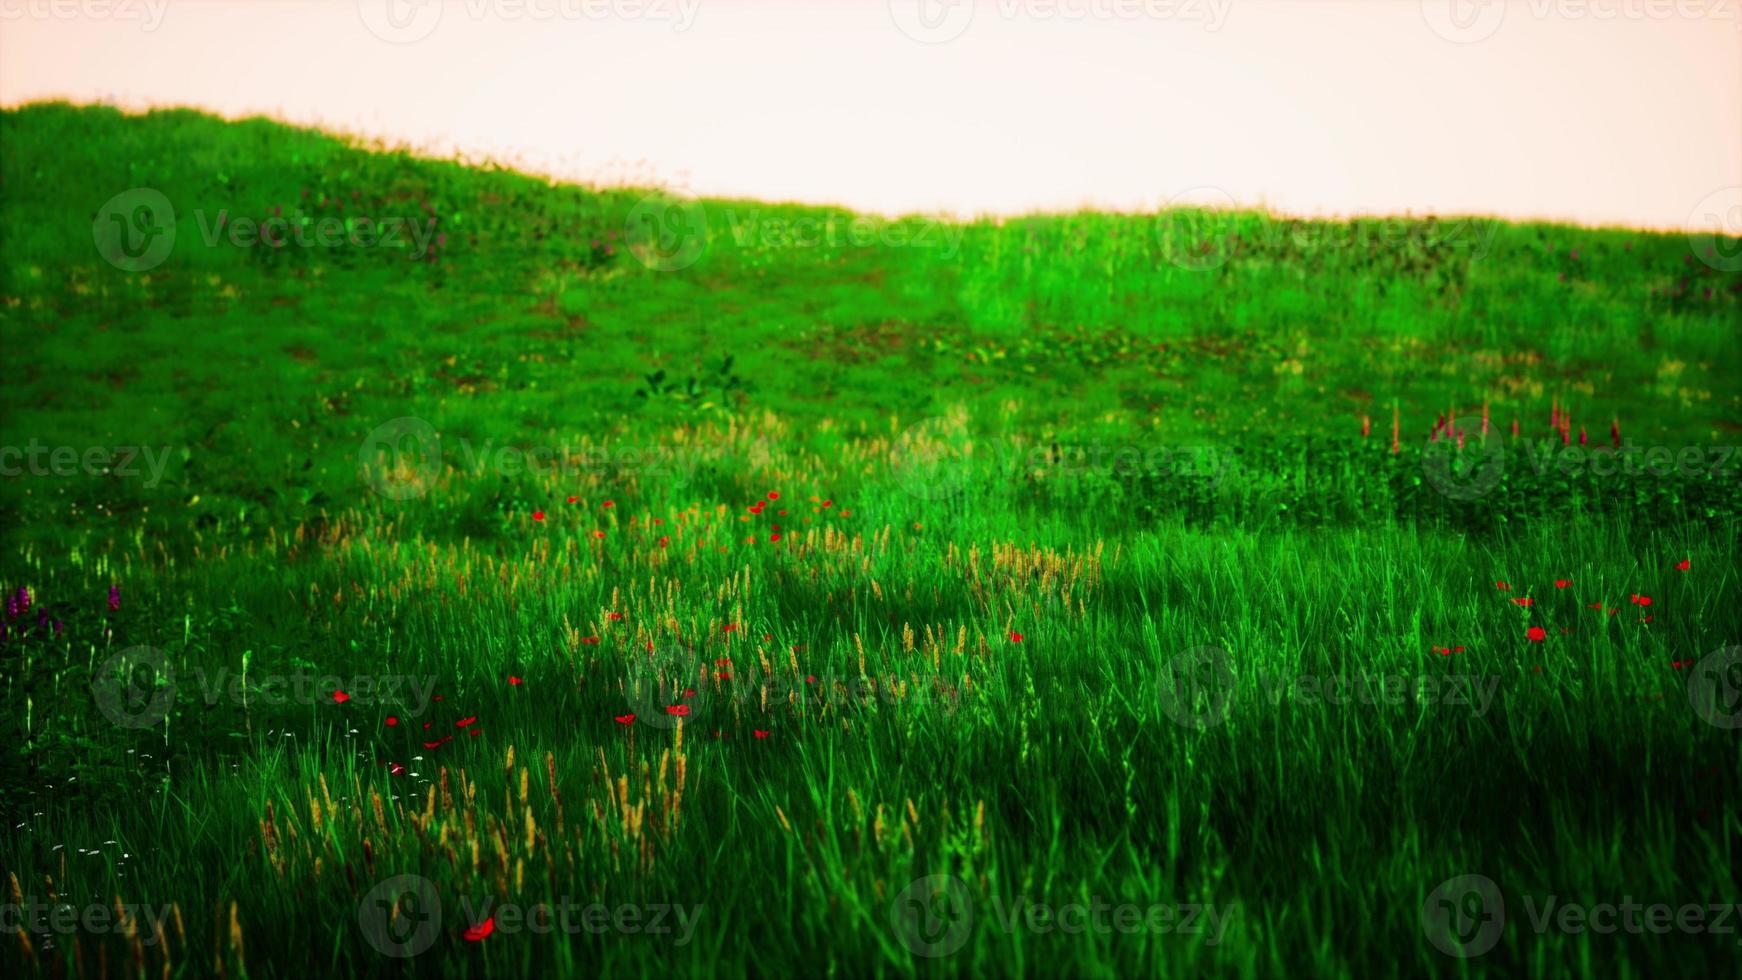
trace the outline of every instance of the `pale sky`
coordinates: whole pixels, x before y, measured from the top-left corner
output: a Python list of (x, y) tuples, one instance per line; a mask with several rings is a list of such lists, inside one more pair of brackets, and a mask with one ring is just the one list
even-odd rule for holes
[(692, 193), (840, 204), (878, 212), (1012, 213), (1083, 206), (1147, 210), (1177, 199), (1259, 205), (1298, 215), (1472, 213), (1670, 228), (1725, 226), (1742, 235), (1742, 0), (940, 0), (11, 0), (0, 0), (0, 104), (57, 98), (132, 106), (190, 105), (233, 116), (259, 114), (479, 155), (562, 176), (598, 181), (657, 181)]

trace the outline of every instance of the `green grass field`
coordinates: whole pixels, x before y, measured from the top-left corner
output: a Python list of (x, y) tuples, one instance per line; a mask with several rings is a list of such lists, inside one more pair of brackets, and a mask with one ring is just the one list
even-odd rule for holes
[(962, 224), (568, 185), (254, 120), (41, 105), (0, 113), (0, 304), (5, 717), (0, 968), (64, 976), (556, 975), (999, 976), (1727, 976), (1741, 957), (1742, 461), (1742, 241), (1454, 218), (1309, 223), (1253, 213), (1065, 214)]

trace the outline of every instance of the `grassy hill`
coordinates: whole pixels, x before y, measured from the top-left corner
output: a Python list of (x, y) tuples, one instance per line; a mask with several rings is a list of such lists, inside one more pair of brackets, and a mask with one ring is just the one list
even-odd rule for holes
[[(1722, 719), (1723, 649), (1742, 635), (1737, 568), (1742, 296), (1736, 241), (1459, 218), (1303, 222), (1256, 213), (1064, 214), (962, 224), (561, 183), (261, 121), (40, 104), (0, 113), (0, 417), (4, 682), (15, 747), (1, 767), (9, 823), (0, 850), (16, 896), (177, 910), (150, 944), (111, 927), (0, 935), (0, 962), (123, 973), (298, 975), (307, 968), (469, 976), (649, 971), (855, 975), (1121, 974), (1544, 975), (1601, 958), (1629, 976), (1733, 963), (1733, 940), (1709, 934), (1537, 932), (1524, 901), (1733, 901), (1742, 757)], [(468, 935), (466, 911), (568, 900), (702, 909), (682, 941), (623, 930)], [(1466, 961), (1421, 921), (1442, 882), (1469, 873), (1493, 879), (1508, 898), (1505, 932)], [(1102, 901), (1140, 909), (1213, 906), (1219, 927), (1060, 932), (1009, 910)], [(375, 892), (406, 874), (427, 882), (445, 917), (388, 929), (414, 957), (383, 955)]]

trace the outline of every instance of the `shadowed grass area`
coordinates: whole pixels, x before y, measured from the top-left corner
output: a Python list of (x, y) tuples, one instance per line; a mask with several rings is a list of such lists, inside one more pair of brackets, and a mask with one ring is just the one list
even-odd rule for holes
[[(0, 647), (11, 729), (0, 854), (14, 905), (137, 906), (130, 925), (1, 923), (0, 962), (50, 973), (556, 975), (1553, 975), (1602, 963), (1620, 976), (1723, 975), (1737, 948), (1716, 925), (1590, 933), (1557, 918), (1567, 903), (1736, 903), (1740, 703), (1723, 650), (1738, 641), (1738, 283), (1727, 242), (1462, 219), (1303, 223), (1258, 214), (1062, 215), (964, 225), (560, 185), (256, 121), (36, 105), (0, 115), (3, 404), (6, 632)], [(305, 230), (409, 217), (407, 247), (305, 244), (241, 247), (207, 231), (281, 210)], [(111, 213), (134, 221), (138, 187), (156, 189), (176, 212), (174, 249), (148, 270), (93, 243)], [(1461, 874), (1492, 879), (1505, 909), (1440, 889)]]

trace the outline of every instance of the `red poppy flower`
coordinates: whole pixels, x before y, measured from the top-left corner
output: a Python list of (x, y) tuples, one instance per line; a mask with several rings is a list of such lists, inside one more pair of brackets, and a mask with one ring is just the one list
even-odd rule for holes
[(593, 533), (596, 539), (601, 539), (605, 537), (605, 531), (601, 530), (597, 530)]
[(341, 690), (333, 693), (332, 698), (335, 703), (343, 704), (350, 700), (350, 695)]
[(614, 717), (614, 721), (621, 725), (631, 725), (635, 721), (636, 715), (631, 713), (624, 715)]
[(397, 727), (399, 721), (396, 716), (388, 716), (385, 720), (385, 724), (389, 727)]
[(532, 514), (532, 519), (536, 522), (542, 522), (545, 516), (543, 510), (535, 510)]
[(426, 721), (422, 726), (424, 730), (428, 730), (432, 727), (432, 723)]
[(775, 491), (771, 491), (767, 494), (767, 498), (772, 501), (779, 499), (779, 493)]
[(1527, 631), (1527, 639), (1533, 642), (1540, 642), (1546, 639), (1547, 633), (1542, 627), (1532, 626)]
[(431, 750), (435, 749), (449, 741), (452, 741), (453, 736), (444, 736), (443, 738), (431, 741), (423, 742), (424, 748)]
[(753, 730), (753, 734), (756, 739), (766, 739), (770, 733), (764, 730)]
[(679, 717), (687, 717), (690, 713), (690, 706), (681, 704), (667, 706), (665, 710), (667, 714)]
[(470, 716), (456, 722), (454, 727), (461, 728), (468, 728), (476, 722), (476, 716)]
[(821, 504), (822, 508), (827, 508), (832, 507), (832, 500), (826, 499)]
[(770, 535), (769, 542), (779, 542), (781, 538), (781, 534), (775, 533)]
[(1516, 598), (1511, 600), (1517, 605), (1527, 607), (1533, 606), (1534, 602), (1532, 598), (1526, 597)]
[(1009, 640), (1014, 643), (1019, 643), (1023, 641), (1023, 634), (1011, 630), (1008, 635)]
[(1642, 606), (1650, 606), (1652, 603), (1652, 597), (1634, 594), (1631, 601), (1635, 604)]
[(738, 628), (736, 624), (725, 624), (723, 627), (723, 632), (728, 633), (734, 632)]
[(607, 614), (607, 619), (613, 621), (620, 621), (624, 618), (622, 614), (617, 612), (611, 612)]
[(402, 776), (406, 771), (403, 765), (396, 763), (388, 763), (390, 775), (397, 776)]
[(523, 682), (522, 678), (511, 674), (508, 678), (508, 683), (512, 686), (520, 686)]
[(1691, 559), (1685, 558), (1674, 566), (1676, 570), (1686, 571), (1690, 569), (1691, 565)]
[(482, 735), (485, 731), (480, 727), (469, 729), (468, 736), (477, 737)]
[(1496, 589), (1502, 591), (1510, 591), (1511, 587), (1506, 581), (1496, 581), (1495, 584)]
[(730, 658), (721, 657), (723, 658), (717, 658), (714, 662), (715, 666), (722, 667), (729, 667), (733, 664)]
[(1554, 584), (1556, 588), (1564, 589), (1571, 585), (1571, 581), (1567, 579), (1557, 579)]
[(614, 507), (614, 501), (608, 499), (603, 502), (602, 506), (605, 508), (609, 508)]
[(467, 927), (463, 934), (465, 941), (479, 942), (494, 932), (495, 928), (494, 917), (490, 916), (481, 922)]
[(578, 496), (571, 496), (566, 497), (566, 502), (571, 505), (577, 503), (579, 499)]

